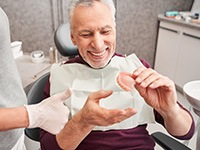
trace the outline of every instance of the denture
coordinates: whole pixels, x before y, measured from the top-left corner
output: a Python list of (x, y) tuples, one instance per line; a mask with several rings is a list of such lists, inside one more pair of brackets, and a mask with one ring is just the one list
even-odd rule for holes
[(126, 91), (131, 91), (133, 89), (135, 82), (133, 78), (131, 73), (125, 72), (120, 72), (116, 79), (116, 81), (121, 88)]

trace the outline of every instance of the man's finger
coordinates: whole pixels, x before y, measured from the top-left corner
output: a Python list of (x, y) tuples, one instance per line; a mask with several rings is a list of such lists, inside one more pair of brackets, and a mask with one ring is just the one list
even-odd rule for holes
[(93, 100), (98, 101), (103, 98), (105, 98), (111, 95), (113, 92), (112, 90), (101, 90), (90, 94), (88, 98), (89, 99)]

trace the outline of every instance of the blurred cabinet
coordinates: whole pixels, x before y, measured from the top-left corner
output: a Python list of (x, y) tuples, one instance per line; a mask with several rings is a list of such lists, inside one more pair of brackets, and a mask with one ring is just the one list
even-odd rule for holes
[(194, 80), (200, 79), (200, 71), (199, 67), (200, 61), (200, 26), (198, 30), (198, 28), (194, 28), (187, 26), (186, 26), (179, 24), (175, 24), (170, 22), (160, 21), (158, 37), (156, 55), (154, 69), (161, 73), (162, 74), (167, 76), (173, 80), (178, 87), (182, 88), (185, 83), (189, 81)]
[(180, 41), (180, 48), (179, 56), (177, 61), (177, 65), (174, 80), (177, 82), (175, 83), (181, 87), (188, 81), (200, 79), (200, 43), (200, 29), (197, 30), (188, 28), (184, 28)]
[(175, 74), (176, 67), (176, 63), (178, 56), (180, 33), (181, 28), (180, 26), (164, 22), (160, 22), (158, 39), (157, 46), (156, 56), (155, 63), (155, 70), (156, 70), (172, 79), (174, 78)]

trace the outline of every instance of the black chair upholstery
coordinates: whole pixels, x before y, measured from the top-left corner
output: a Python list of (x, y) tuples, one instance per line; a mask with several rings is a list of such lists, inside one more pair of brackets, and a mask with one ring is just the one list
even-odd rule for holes
[[(54, 34), (54, 41), (57, 48), (61, 55), (67, 57), (73, 57), (77, 55), (78, 55), (77, 47), (72, 44), (70, 36), (70, 31), (69, 24), (67, 23), (64, 24), (61, 24), (57, 29)], [(44, 98), (44, 88), (49, 77), (49, 73), (46, 73), (29, 86), (27, 87), (25, 91), (26, 91), (28, 102), (28, 104), (35, 104), (41, 102)], [(26, 128), (25, 131), (26, 136), (35, 141), (39, 141), (39, 128), (30, 129)]]
[[(49, 77), (49, 73), (47, 73), (45, 74), (39, 78), (33, 83), (30, 86), (26, 93), (27, 94), (28, 104), (35, 104), (41, 102), (44, 98), (44, 88)], [(25, 131), (26, 136), (35, 141), (39, 141), (39, 130), (40, 130), (39, 128), (35, 128), (31, 129), (26, 128)]]
[(59, 51), (62, 56), (70, 57), (74, 57), (74, 56), (78, 55), (77, 47), (73, 45), (73, 44), (70, 37), (70, 30), (69, 23), (64, 23), (59, 26), (55, 32), (54, 37), (54, 41), (58, 51)]
[(191, 150), (191, 149), (178, 141), (171, 137), (161, 132), (154, 132), (156, 133), (152, 133), (151, 135), (156, 143), (161, 146), (164, 150)]

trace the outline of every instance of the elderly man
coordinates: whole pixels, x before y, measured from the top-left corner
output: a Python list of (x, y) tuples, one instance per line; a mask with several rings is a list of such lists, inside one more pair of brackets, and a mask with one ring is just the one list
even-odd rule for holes
[[(112, 0), (72, 0), (69, 6), (69, 17), (71, 32), (71, 38), (73, 43), (78, 46), (79, 57), (69, 60), (65, 65), (52, 65), (50, 87), (46, 89), (47, 96), (59, 92), (68, 87), (72, 87), (72, 95), (70, 100), (65, 103), (70, 110), (69, 117), (70, 119), (61, 132), (54, 136), (45, 131), (41, 131), (41, 146), (43, 150), (47, 150), (64, 149), (69, 150), (78, 149), (97, 149), (101, 150), (104, 149), (108, 150), (119, 149), (154, 149), (155, 144), (153, 140), (146, 129), (147, 123), (153, 123), (156, 121), (164, 125), (168, 132), (172, 135), (181, 139), (188, 139), (192, 137), (194, 130), (194, 123), (190, 114), (182, 107), (177, 102), (177, 97), (174, 83), (168, 78), (159, 74), (154, 70), (144, 66), (135, 54), (125, 57), (121, 57), (115, 53), (116, 45), (115, 9)], [(134, 87), (130, 92), (125, 91), (118, 86), (115, 81), (117, 75), (123, 71), (131, 73), (133, 80)]]

